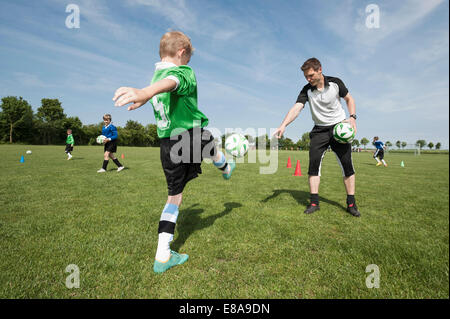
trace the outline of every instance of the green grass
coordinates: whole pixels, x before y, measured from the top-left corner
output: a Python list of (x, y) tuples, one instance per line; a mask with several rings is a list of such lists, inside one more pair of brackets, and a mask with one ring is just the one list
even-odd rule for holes
[[(327, 153), (322, 167), (321, 210), (313, 215), (302, 214), (309, 197), (307, 178), (308, 152), (279, 151), (278, 172), (270, 175), (259, 174), (260, 164), (239, 163), (232, 178), (229, 182), (222, 179), (212, 164), (202, 164), (203, 174), (188, 184), (185, 190), (172, 249), (191, 255), (188, 262), (159, 275), (153, 273), (152, 269), (157, 240), (158, 221), (167, 196), (165, 180), (161, 167), (158, 148), (118, 147), (118, 155), (124, 154), (123, 164), (128, 168), (117, 174), (115, 165), (111, 161), (106, 174), (95, 173), (102, 166), (102, 147), (75, 146), (74, 159), (67, 162), (63, 146), (0, 145), (0, 246), (2, 254), (0, 261), (0, 298), (449, 298), (449, 154), (437, 155), (386, 154), (389, 167), (375, 167), (375, 162), (369, 153), (353, 153), (357, 182), (356, 199), (363, 217), (357, 219), (345, 212), (345, 193), (340, 169), (333, 153)], [(76, 264), (80, 270), (80, 289), (66, 289), (66, 266)], [(380, 271), (380, 288), (367, 289), (365, 266), (376, 263)], [(303, 176), (293, 177), (296, 160), (300, 160)], [(293, 169), (286, 169), (288, 155), (292, 158)], [(31, 149), (34, 154), (26, 155), (26, 149)], [(19, 163), (21, 154), (26, 163)]]

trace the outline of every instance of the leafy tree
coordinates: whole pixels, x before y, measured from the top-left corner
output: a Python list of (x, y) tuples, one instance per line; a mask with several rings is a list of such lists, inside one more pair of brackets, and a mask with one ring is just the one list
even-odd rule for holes
[(102, 126), (105, 123), (101, 122), (97, 124), (95, 124), (83, 125), (82, 130), (83, 132), (82, 137), (83, 135), (83, 140), (78, 143), (77, 141), (77, 144), (82, 144), (95, 145), (96, 143), (96, 137), (100, 135), (101, 135)]
[(399, 150), (401, 147), (401, 141), (397, 140), (399, 141), (396, 141), (396, 145), (398, 148)]
[(426, 141), (424, 140), (417, 140), (416, 142), (416, 146), (419, 146), (420, 150), (421, 149), (426, 145)]
[[(278, 149), (280, 146), (280, 138), (279, 140), (276, 136), (272, 136), (270, 139), (269, 144), (265, 147), (267, 148), (271, 148)], [(291, 141), (292, 143), (292, 140)]]
[(292, 139), (288, 138), (287, 138), (283, 136), (280, 140), (279, 138), (279, 146), (282, 148), (286, 148), (291, 149), (289, 148), (295, 147), (295, 144)]
[(441, 144), (439, 141), (435, 146), (436, 150), (439, 150), (441, 148)]
[(405, 141), (401, 142), (401, 145), (403, 149), (407, 146), (407, 142), (403, 142)]
[(148, 124), (145, 129), (146, 138), (148, 141), (148, 145), (151, 146), (159, 146), (160, 144), (160, 140), (157, 134), (157, 125), (155, 124)]
[(351, 144), (353, 146), (359, 147), (360, 143), (357, 139), (354, 139)]
[(297, 141), (296, 146), (302, 150), (309, 150), (310, 146), (310, 132), (305, 132), (304, 134), (303, 132), (302, 138)]
[(427, 146), (428, 146), (430, 150), (434, 147), (434, 144), (431, 142), (429, 142)]
[(144, 129), (143, 125), (136, 121), (130, 120), (128, 120), (124, 128), (124, 129), (131, 130), (144, 130)]
[(270, 147), (269, 138), (267, 134), (257, 137), (256, 138), (256, 146), (258, 149), (262, 148), (266, 148), (266, 149)]
[(14, 140), (26, 139), (30, 137), (31, 133), (33, 113), (32, 109), (28, 102), (21, 97), (19, 98), (11, 96), (2, 98), (1, 110), (3, 111), (0, 114), (0, 122), (2, 123), (3, 131), (8, 132), (4, 135), (9, 137), (9, 143), (13, 143), (13, 139)]
[(363, 146), (364, 144), (364, 149), (366, 149), (366, 145), (370, 142), (369, 141), (368, 139), (364, 137), (364, 138), (361, 139), (360, 142)]
[(393, 145), (392, 144), (390, 141), (386, 141), (385, 145), (389, 148)]
[(42, 138), (42, 142), (45, 144), (51, 144), (55, 142), (62, 142), (64, 134), (64, 121), (66, 118), (66, 116), (59, 100), (57, 99), (47, 99), (45, 98), (41, 100), (42, 105), (37, 111), (37, 117), (38, 121), (36, 123), (39, 134)]
[(78, 117), (68, 117), (63, 120), (62, 123), (64, 136), (62, 137), (66, 138), (67, 134), (66, 136), (67, 129), (71, 129), (76, 144), (86, 144), (86, 137), (85, 137), (83, 129), (82, 130), (83, 125), (81, 121)]

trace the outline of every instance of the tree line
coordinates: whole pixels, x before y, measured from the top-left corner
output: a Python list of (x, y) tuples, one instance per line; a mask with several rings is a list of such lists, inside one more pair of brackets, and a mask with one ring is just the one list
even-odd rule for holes
[[(0, 117), (0, 141), (4, 143), (21, 143), (46, 145), (51, 144), (64, 144), (67, 136), (67, 129), (71, 129), (76, 145), (91, 145), (96, 143), (96, 137), (101, 134), (103, 123), (84, 125), (78, 117), (68, 117), (65, 113), (60, 101), (57, 99), (50, 99), (42, 98), (41, 105), (34, 114), (30, 104), (21, 97), (9, 96), (2, 98)], [(145, 126), (135, 121), (129, 120), (124, 127), (117, 127), (121, 145), (128, 146), (159, 146), (159, 141), (156, 125), (152, 124)]]
[[(68, 128), (72, 129), (76, 145), (94, 145), (96, 137), (101, 134), (103, 123), (84, 125), (78, 117), (68, 117), (65, 113), (60, 101), (56, 99), (41, 98), (41, 105), (34, 114), (30, 104), (21, 97), (8, 96), (2, 98), (0, 117), (0, 142), (7, 143), (48, 144), (64, 144), (67, 136), (66, 132)], [(153, 124), (143, 125), (135, 121), (129, 120), (124, 127), (117, 127), (121, 145), (128, 146), (159, 146), (159, 139), (157, 135), (157, 126)], [(255, 137), (246, 134), (249, 143), (257, 148), (269, 148), (276, 145), (281, 149), (292, 149), (309, 150), (310, 139), (308, 131), (296, 142), (284, 136), (280, 139), (266, 135)], [(429, 141), (428, 146), (425, 140), (417, 140), (416, 145), (421, 149), (426, 145), (430, 148), (441, 149), (441, 142), (435, 144)], [(352, 143), (353, 147), (365, 146), (371, 142), (364, 137), (360, 140), (355, 139)], [(396, 146), (403, 149), (407, 146), (407, 142), (397, 141)], [(217, 141), (224, 145), (226, 136), (222, 135)], [(393, 145), (389, 140), (384, 143), (388, 148)]]

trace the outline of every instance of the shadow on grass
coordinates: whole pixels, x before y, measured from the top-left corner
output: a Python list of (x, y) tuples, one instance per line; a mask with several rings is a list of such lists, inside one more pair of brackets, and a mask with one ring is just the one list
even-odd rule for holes
[[(306, 207), (309, 204), (310, 194), (311, 193), (299, 190), (277, 189), (279, 190), (274, 190), (272, 195), (269, 196), (263, 200), (260, 201), (264, 203), (265, 203), (277, 197), (281, 194), (286, 193), (291, 195), (298, 203), (298, 204), (302, 205)], [(319, 200), (321, 201), (337, 207), (341, 209), (346, 210), (346, 207), (334, 201), (328, 200), (328, 199), (321, 196), (319, 196)]]
[(216, 219), (220, 218), (228, 214), (235, 208), (243, 207), (240, 203), (230, 202), (224, 204), (225, 208), (222, 212), (203, 218), (199, 217), (204, 211), (204, 209), (196, 208), (200, 204), (194, 204), (187, 208), (180, 211), (179, 217), (177, 223), (178, 235), (176, 239), (171, 245), (171, 249), (178, 251), (184, 244), (190, 235), (199, 230), (210, 227), (214, 223)]

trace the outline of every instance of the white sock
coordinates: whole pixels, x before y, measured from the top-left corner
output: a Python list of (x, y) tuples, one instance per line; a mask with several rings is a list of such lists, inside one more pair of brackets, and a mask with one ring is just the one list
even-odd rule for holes
[(384, 160), (383, 158), (382, 163), (385, 165), (387, 165), (385, 161)]
[(376, 161), (379, 163), (380, 163), (380, 159), (379, 161), (378, 157), (375, 157)]
[(163, 232), (159, 234), (158, 239), (158, 245), (156, 254), (155, 259), (160, 262), (166, 262), (169, 260), (170, 256), (170, 243), (173, 239), (173, 235), (168, 233)]

